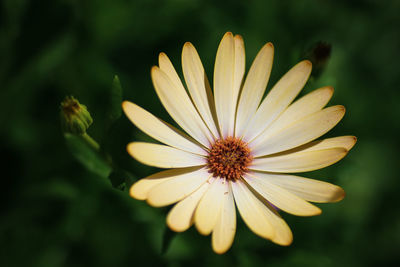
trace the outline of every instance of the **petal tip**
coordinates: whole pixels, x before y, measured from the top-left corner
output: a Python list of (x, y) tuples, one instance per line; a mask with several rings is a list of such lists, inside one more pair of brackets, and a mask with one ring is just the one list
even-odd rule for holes
[(168, 223), (168, 227), (173, 231), (179, 233), (186, 231), (188, 229), (177, 228), (169, 224)]
[(322, 214), (322, 210), (318, 207), (315, 206), (316, 208), (314, 213), (309, 216), (317, 216)]
[(192, 48), (193, 46), (194, 45), (190, 42), (185, 42), (183, 48), (183, 49), (187, 48), (185, 49), (189, 48)]
[(151, 74), (152, 76), (155, 72), (159, 71), (159, 67), (157, 66), (152, 66), (151, 69)]
[(346, 111), (346, 108), (342, 105), (338, 105), (337, 107), (338, 111), (340, 111), (343, 115), (341, 116), (345, 116), (344, 115)]
[(279, 242), (272, 240), (270, 240), (277, 244), (281, 246), (285, 246), (286, 247), (290, 246), (293, 242), (293, 237), (291, 234), (290, 238), (289, 238), (286, 240), (279, 240)]
[(303, 73), (302, 77), (306, 78), (305, 79), (305, 80), (309, 80), (308, 79), (311, 74), (312, 68), (312, 64), (310, 60), (302, 60), (293, 67), (290, 71), (298, 72), (299, 73)]
[(210, 231), (206, 231), (202, 229), (195, 224), (196, 226), (197, 231), (202, 235), (207, 236), (212, 232)]
[(221, 40), (220, 45), (220, 46), (226, 42), (230, 43), (230, 42), (234, 43), (234, 36), (232, 32), (227, 32), (227, 34), (226, 32)]
[(140, 181), (140, 180), (136, 182), (130, 187), (129, 191), (129, 195), (133, 198), (139, 200), (144, 200), (146, 199), (146, 195), (144, 195), (144, 194), (137, 191), (137, 185)]
[(336, 202), (342, 201), (344, 199), (346, 195), (346, 191), (345, 191), (341, 188), (342, 191), (341, 192), (339, 196), (335, 201)]
[(353, 139), (354, 141), (354, 145), (358, 140), (356, 136), (355, 136), (351, 136)]
[(124, 111), (125, 113), (126, 111), (132, 103), (130, 101), (124, 100), (121, 105), (121, 106)]
[(187, 228), (178, 227), (170, 220), (172, 220), (170, 214), (171, 214), (170, 212), (167, 216), (166, 221), (167, 226), (173, 231), (176, 232), (183, 232), (187, 230)]
[(161, 204), (156, 201), (154, 201), (152, 197), (150, 196), (152, 195), (149, 195), (146, 200), (146, 203), (151, 206), (154, 207), (162, 207), (167, 205), (165, 205)]
[(218, 248), (213, 246), (212, 248), (215, 253), (220, 255), (223, 254), (228, 251), (230, 247), (226, 248)]
[(135, 198), (134, 193), (134, 184), (130, 187), (129, 191), (129, 195), (134, 198)]
[(325, 90), (329, 91), (331, 95), (334, 93), (334, 88), (331, 86), (327, 86), (323, 88), (325, 88)]
[(303, 60), (301, 63), (309, 67), (312, 67), (312, 62), (309, 60)]
[(243, 37), (239, 34), (236, 34), (234, 37), (236, 40), (243, 41)]
[(229, 31), (225, 33), (224, 36), (225, 37), (233, 37), (233, 33)]
[(159, 60), (163, 59), (163, 58), (167, 57), (166, 53), (164, 52), (160, 52), (159, 55)]
[(126, 150), (130, 155), (132, 150), (133, 150), (134, 142), (129, 143), (126, 147)]
[(349, 144), (349, 145), (345, 148), (349, 151), (353, 148), (357, 141), (358, 140), (356, 136), (349, 136), (349, 140), (350, 138), (351, 140)]
[(345, 192), (341, 187), (337, 186), (336, 185), (336, 190), (333, 196), (332, 197), (331, 202), (338, 202), (344, 199), (344, 198), (346, 194)]

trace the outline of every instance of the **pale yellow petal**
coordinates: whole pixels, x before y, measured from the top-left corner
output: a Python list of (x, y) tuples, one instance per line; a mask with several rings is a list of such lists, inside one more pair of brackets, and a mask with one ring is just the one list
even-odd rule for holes
[(270, 221), (272, 216), (276, 215), (262, 203), (247, 187), (242, 181), (238, 180), (231, 184), (234, 197), (236, 205), (241, 216), (244, 221), (251, 231), (260, 236), (267, 239), (272, 239), (275, 234), (275, 230), (272, 225)]
[(253, 174), (248, 174), (244, 176), (245, 181), (256, 191), (264, 198), (271, 203), (280, 209), (288, 213), (299, 216), (311, 216), (318, 215), (322, 212), (319, 208), (311, 204), (303, 199), (276, 185), (270, 182), (266, 179), (258, 179), (258, 172)]
[(135, 183), (134, 183), (130, 189), (130, 195), (134, 198), (140, 200), (145, 200), (147, 197), (147, 193), (155, 186), (170, 178), (156, 179), (149, 179), (145, 178), (140, 180)]
[(216, 58), (214, 70), (214, 95), (219, 127), (222, 135), (224, 138), (233, 134), (234, 121), (231, 121), (232, 111), (234, 115), (234, 108), (237, 103), (233, 103), (233, 92), (235, 69), (235, 41), (232, 33), (228, 32), (223, 37), (218, 48)]
[(122, 105), (124, 111), (126, 115), (130, 120), (133, 123), (141, 130), (148, 135), (157, 140), (161, 142), (176, 148), (197, 154), (203, 155), (207, 155), (206, 151), (198, 145), (197, 145), (195, 141), (179, 130), (158, 118), (153, 115), (137, 105), (128, 101), (124, 101)]
[(175, 87), (179, 88), (181, 90), (183, 89), (184, 91), (184, 87), (179, 76), (178, 75), (173, 65), (168, 57), (165, 53), (161, 52), (159, 55), (159, 67), (168, 77)]
[(205, 165), (206, 161), (205, 157), (168, 146), (158, 144), (139, 142), (133, 142), (127, 145), (127, 150), (130, 155), (140, 162), (147, 165), (162, 168), (177, 168), (195, 166)]
[(226, 191), (228, 193), (224, 193), (223, 202), (220, 214), (214, 229), (212, 233), (212, 246), (214, 251), (219, 254), (225, 253), (231, 246), (233, 242), (236, 230), (236, 214), (235, 207), (232, 190), (230, 184), (225, 183)]
[(348, 151), (350, 151), (355, 144), (357, 140), (358, 139), (354, 136), (339, 136), (341, 137), (336, 137), (319, 140), (316, 140), (305, 144), (294, 148), (283, 152), (281, 153), (275, 154), (275, 156), (280, 155), (301, 152), (316, 151), (329, 149), (336, 148), (343, 148), (347, 150)]
[(187, 133), (204, 146), (207, 147), (213, 142), (214, 138), (193, 105), (182, 84), (178, 86), (174, 83), (164, 71), (155, 66), (151, 71), (152, 80), (157, 93), (163, 105), (171, 116)]
[(279, 245), (283, 246), (287, 246), (291, 244), (293, 240), (293, 235), (290, 228), (285, 221), (268, 201), (261, 197), (259, 197), (259, 200), (265, 205), (265, 209), (267, 209), (267, 213), (269, 214), (269, 221), (274, 230), (274, 235), (271, 239), (271, 241)]
[(244, 140), (251, 141), (268, 127), (289, 105), (299, 93), (306, 83), (311, 72), (312, 66), (310, 61), (305, 60), (297, 64), (280, 79), (271, 90), (262, 102), (253, 118), (245, 129)]
[(201, 234), (206, 235), (210, 234), (217, 222), (220, 212), (225, 192), (226, 192), (226, 183), (223, 179), (217, 178), (212, 184), (203, 196), (200, 201), (195, 213), (195, 217), (194, 218), (196, 227)]
[(171, 178), (151, 188), (147, 195), (147, 202), (151, 205), (157, 207), (166, 206), (174, 203), (190, 195), (209, 179), (210, 175), (205, 168), (193, 167), (191, 168), (186, 168), (182, 170), (182, 173), (178, 174)]
[(271, 125), (251, 142), (253, 147), (257, 147), (266, 137), (278, 132), (295, 122), (300, 120), (303, 118), (320, 110), (326, 105), (332, 96), (333, 92), (333, 87), (322, 87), (322, 88), (315, 90), (301, 98), (289, 106)]
[(245, 51), (244, 42), (242, 36), (238, 35), (234, 35), (235, 49), (235, 68), (233, 88), (233, 100), (235, 104), (234, 110), (235, 109), (236, 111), (236, 106), (238, 99), (238, 97), (242, 83), (245, 71)]
[(199, 56), (195, 48), (191, 43), (187, 42), (183, 47), (182, 56), (182, 66), (183, 72), (188, 89), (191, 97), (195, 105), (201, 116), (212, 133), (214, 137), (219, 137), (219, 135), (215, 121), (210, 107), (214, 107), (214, 102), (208, 80)]
[(264, 140), (260, 141), (260, 144), (252, 149), (254, 157), (256, 157), (268, 155), (287, 150), (307, 143), (321, 136), (330, 130), (343, 118), (345, 111), (344, 106), (332, 106), (319, 111), (293, 123), (277, 132), (271, 133), (271, 135), (265, 135)]
[(167, 219), (167, 224), (173, 231), (180, 232), (186, 231), (193, 223), (193, 218), (195, 210), (200, 200), (208, 189), (214, 178), (210, 178), (209, 182), (204, 183), (194, 192), (178, 203), (172, 208), (168, 214)]
[(249, 121), (255, 114), (266, 88), (270, 75), (272, 67), (274, 51), (273, 45), (267, 42), (259, 52), (254, 60), (245, 80), (238, 104), (237, 113), (235, 133), (239, 137), (243, 135), (247, 125)]
[(288, 173), (303, 172), (315, 170), (320, 169), (333, 164), (340, 160), (346, 155), (348, 151), (343, 148), (331, 148), (333, 149), (328, 149), (312, 151), (301, 151), (287, 154), (283, 153), (278, 155), (254, 159), (252, 165), (248, 168), (253, 170), (284, 173)]
[(292, 175), (269, 173), (260, 173), (258, 172), (254, 174), (258, 179), (267, 181), (281, 187), (303, 199), (314, 202), (322, 203), (331, 202), (335, 202), (339, 201), (344, 198), (345, 194), (344, 190), (340, 187), (327, 182), (301, 177)]
[(340, 147), (344, 148), (349, 151), (355, 144), (357, 140), (358, 139), (354, 136), (342, 136), (338, 137), (328, 138), (326, 139), (313, 141), (297, 148), (293, 149), (293, 151), (313, 151), (327, 149)]
[(172, 169), (168, 170), (156, 173), (145, 178), (141, 179), (133, 184), (130, 189), (130, 195), (134, 198), (135, 198), (139, 200), (143, 200), (147, 199), (148, 192), (154, 187), (159, 184), (170, 179), (175, 176), (181, 174), (184, 169)]

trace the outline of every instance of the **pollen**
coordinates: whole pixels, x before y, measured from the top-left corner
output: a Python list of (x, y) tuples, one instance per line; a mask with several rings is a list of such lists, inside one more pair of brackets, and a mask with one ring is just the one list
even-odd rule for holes
[(207, 165), (209, 173), (212, 173), (214, 177), (218, 177), (225, 178), (229, 180), (234, 180), (239, 179), (247, 170), (248, 172), (248, 167), (251, 162), (253, 158), (248, 147), (247, 143), (237, 138), (232, 137), (228, 137), (224, 139), (217, 139), (210, 149), (209, 154), (207, 160)]

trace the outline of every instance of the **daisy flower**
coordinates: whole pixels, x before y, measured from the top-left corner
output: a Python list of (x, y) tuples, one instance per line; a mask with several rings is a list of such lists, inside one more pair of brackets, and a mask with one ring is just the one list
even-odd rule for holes
[(182, 66), (186, 89), (166, 53), (159, 53), (159, 65), (151, 68), (151, 76), (156, 92), (167, 112), (183, 130), (178, 129), (133, 103), (125, 101), (123, 107), (125, 114), (142, 131), (163, 144), (136, 142), (128, 143), (127, 150), (131, 156), (143, 164), (166, 169), (138, 181), (130, 189), (130, 195), (155, 207), (160, 207), (174, 204), (167, 217), (167, 224), (173, 231), (180, 232), (187, 230), (193, 224), (202, 235), (212, 234), (212, 248), (217, 253), (224, 253), (232, 246), (236, 229), (236, 208), (245, 223), (254, 233), (279, 245), (290, 245), (293, 239), (291, 230), (277, 211), (281, 211), (300, 216), (311, 216), (320, 214), (322, 210), (309, 202), (336, 202), (344, 197), (344, 189), (332, 184), (291, 174), (317, 170), (335, 163), (344, 157), (357, 141), (354, 136), (344, 136), (314, 141), (334, 127), (344, 117), (345, 109), (339, 105), (324, 108), (333, 94), (332, 87), (322, 87), (294, 101), (308, 79), (312, 67), (309, 61), (302, 61), (289, 70), (272, 88), (263, 100), (272, 67), (274, 49), (271, 43), (265, 44), (255, 58), (245, 79), (245, 51), (242, 37), (228, 32), (221, 41), (216, 56), (212, 91), (197, 51), (191, 43), (185, 42), (182, 53)]

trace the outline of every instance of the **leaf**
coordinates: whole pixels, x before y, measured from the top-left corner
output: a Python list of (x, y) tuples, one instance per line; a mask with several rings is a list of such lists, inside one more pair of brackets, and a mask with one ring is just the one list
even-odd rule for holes
[(111, 166), (107, 162), (101, 154), (87, 143), (81, 136), (69, 134), (70, 133), (65, 133), (64, 135), (67, 147), (68, 147), (71, 153), (75, 158), (78, 161), (88, 170), (102, 177), (107, 178), (110, 174), (112, 170)]

